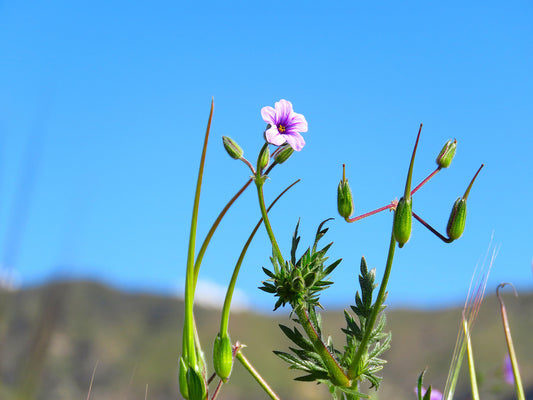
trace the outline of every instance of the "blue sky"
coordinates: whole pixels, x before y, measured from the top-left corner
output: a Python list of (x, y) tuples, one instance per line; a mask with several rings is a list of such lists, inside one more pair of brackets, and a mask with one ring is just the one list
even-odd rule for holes
[[(200, 240), (224, 204), (250, 175), (244, 165), (230, 159), (221, 147), (221, 135), (234, 137), (253, 161), (262, 143), (263, 122), (259, 110), (285, 97), (309, 122), (306, 147), (273, 173), (265, 188), (267, 202), (295, 179), (303, 179), (272, 211), (272, 224), (284, 251), (288, 251), (295, 223), (301, 218), (302, 247), (311, 242), (318, 223), (336, 215), (336, 188), (345, 162), (358, 213), (368, 212), (402, 195), (411, 150), (420, 122), (424, 124), (413, 176), (417, 182), (433, 170), (435, 157), (447, 139), (458, 138), (458, 153), (450, 169), (442, 172), (414, 197), (414, 211), (443, 231), (452, 203), (462, 194), (481, 162), (486, 164), (471, 193), (465, 235), (453, 244), (443, 244), (415, 221), (411, 241), (397, 253), (390, 283), (388, 300), (391, 305), (441, 306), (463, 302), (476, 263), (485, 253), (492, 237), (500, 249), (486, 289), (491, 293), (500, 281), (511, 281), (521, 289), (532, 289), (533, 227), (531, 162), (533, 123), (533, 6), (530, 1), (489, 2), (337, 2), (328, 5), (308, 2), (216, 2), (188, 3), (165, 1), (21, 2), (0, 0), (0, 250), (3, 269), (14, 271), (20, 284), (29, 285), (58, 277), (98, 279), (128, 289), (176, 293), (183, 284), (187, 242), (197, 166), (211, 98), (215, 97), (215, 111), (200, 210), (199, 235)], [(332, 278), (338, 285), (325, 294), (325, 305), (346, 305), (353, 301), (360, 258), (363, 254), (381, 279), (393, 214), (386, 212), (351, 225), (336, 217), (325, 240), (335, 241), (330, 257), (344, 259)], [(250, 189), (227, 215), (205, 257), (201, 278), (210, 293), (227, 283), (243, 243), (259, 217), (256, 194)], [(246, 258), (238, 284), (244, 298), (266, 311), (274, 301), (258, 289), (270, 252), (265, 232), (260, 231)]]

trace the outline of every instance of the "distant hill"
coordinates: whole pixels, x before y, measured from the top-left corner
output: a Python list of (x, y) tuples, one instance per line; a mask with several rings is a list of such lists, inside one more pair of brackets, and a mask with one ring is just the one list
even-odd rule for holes
[[(0, 332), (0, 400), (20, 399), (59, 400), (85, 399), (95, 365), (96, 369), (91, 398), (108, 400), (143, 399), (148, 384), (148, 399), (167, 400), (180, 398), (177, 386), (177, 368), (180, 351), (183, 304), (180, 299), (155, 295), (125, 293), (100, 284), (89, 282), (63, 282), (12, 292), (0, 292), (1, 309)], [(388, 325), (392, 333), (392, 348), (384, 356), (389, 362), (383, 371), (384, 381), (378, 398), (400, 400), (414, 399), (413, 388), (420, 371), (427, 366), (426, 383), (443, 389), (459, 326), (460, 309), (431, 312), (405, 309), (388, 311)], [(290, 324), (289, 317), (242, 312), (231, 314), (230, 337), (247, 345), (244, 353), (283, 399), (328, 399), (323, 386), (292, 381), (299, 373), (287, 369), (286, 364), (272, 354), (272, 350), (286, 350), (288, 344), (278, 327), (278, 323)], [(498, 304), (493, 295), (485, 299), (473, 332), (473, 343), (483, 399), (513, 399), (513, 391), (502, 380), (502, 365), (506, 350)], [(521, 366), (524, 385), (533, 389), (533, 294), (522, 294), (517, 298), (507, 295), (506, 300), (515, 345)], [(268, 399), (265, 394), (237, 363), (230, 381), (223, 389), (218, 399)], [(217, 310), (198, 308), (196, 317), (204, 349), (209, 359), (213, 338), (218, 329), (220, 315)], [(343, 327), (342, 310), (331, 310), (324, 313), (324, 326), (328, 329)], [(467, 399), (470, 395), (466, 383), (467, 372), (464, 368), (456, 399)], [(343, 336), (333, 335), (338, 347), (343, 345)]]

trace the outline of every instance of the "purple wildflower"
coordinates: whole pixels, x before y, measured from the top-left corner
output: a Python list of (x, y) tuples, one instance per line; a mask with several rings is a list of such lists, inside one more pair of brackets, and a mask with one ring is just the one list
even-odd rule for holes
[(507, 355), (504, 360), (504, 379), (508, 384), (513, 385), (514, 385), (514, 376), (513, 372), (512, 365), (509, 355)]
[[(431, 390), (430, 400), (442, 400), (443, 396), (443, 394), (439, 391), (433, 388)], [(427, 388), (422, 387), (422, 396), (424, 396), (427, 390), (425, 389)], [(418, 393), (417, 388), (415, 388), (415, 393)]]
[(294, 112), (291, 102), (283, 99), (275, 103), (275, 109), (269, 106), (261, 108), (262, 119), (270, 125), (265, 132), (265, 137), (267, 142), (274, 145), (279, 146), (287, 142), (295, 151), (300, 151), (306, 143), (300, 133), (308, 131), (308, 125), (304, 116)]

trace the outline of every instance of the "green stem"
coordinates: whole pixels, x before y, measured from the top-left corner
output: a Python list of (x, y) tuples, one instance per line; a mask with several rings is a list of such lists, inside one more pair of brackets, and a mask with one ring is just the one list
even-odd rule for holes
[(470, 334), (468, 328), (468, 324), (465, 318), (463, 316), (463, 328), (465, 335), (467, 350), (468, 362), (470, 375), (470, 379), (472, 395), (472, 400), (479, 400), (479, 394), (477, 382), (476, 375), (474, 360), (472, 347)]
[[(327, 348), (320, 338), (309, 320), (306, 310), (296, 307), (294, 310), (309, 338), (313, 344), (317, 352), (326, 365), (334, 383), (343, 386), (349, 386), (350, 382), (334, 358), (329, 352)], [(259, 171), (255, 178), (258, 194), (259, 203), (264, 224), (271, 242), (274, 255), (277, 259), (280, 266), (284, 266), (284, 260), (274, 235), (268, 216), (264, 201), (263, 186), (265, 175), (261, 176)], [(276, 268), (276, 273), (280, 272)]]
[[(231, 302), (239, 271), (248, 248), (256, 233), (263, 222), (263, 218), (261, 218), (254, 228), (243, 248), (233, 272), (227, 291), (222, 312), (220, 332), (221, 336), (227, 335)], [(278, 196), (270, 205), (267, 210), (267, 213), (286, 192), (293, 186), (300, 181), (299, 179), (283, 190)]]
[(511, 361), (513, 372), (515, 387), (517, 394), (518, 400), (525, 400), (525, 396), (522, 383), (517, 359), (512, 339), (511, 332), (504, 303), (500, 296), (499, 291), (500, 288), (504, 287), (508, 283), (503, 283), (497, 286), (497, 296), (500, 302), (500, 305), (503, 323), (504, 332), (506, 339), (509, 355)]
[(195, 195), (193, 207), (187, 261), (185, 295), (185, 311), (184, 334), (184, 353), (190, 365), (196, 366), (196, 355), (194, 343), (193, 305), (194, 297), (194, 262), (195, 242), (201, 187), (207, 147), (214, 106), (214, 101), (212, 100), (209, 118), (205, 136), (199, 168)]
[(241, 194), (245, 191), (252, 181), (251, 177), (237, 193), (233, 196), (220, 213), (206, 236), (198, 253), (194, 266), (194, 288), (197, 282), (200, 268), (203, 257), (213, 235), (220, 223), (222, 219), (233, 204)]
[(310, 320), (307, 310), (303, 307), (295, 307), (294, 311), (298, 317), (298, 320), (312, 343), (315, 350), (319, 355), (321, 359), (324, 363), (330, 375), (331, 382), (338, 386), (347, 387), (351, 385), (350, 379), (346, 375), (317, 333)]
[(394, 234), (391, 234), (389, 249), (387, 259), (385, 271), (377, 297), (370, 316), (367, 321), (366, 326), (366, 331), (364, 336), (358, 347), (358, 348), (348, 372), (348, 376), (351, 380), (357, 378), (359, 373), (357, 367), (364, 352), (366, 352), (369, 340), (378, 315), (381, 310), (382, 305), (386, 296), (386, 289), (390, 275), (393, 261), (396, 244)]
[(266, 208), (264, 200), (263, 188), (264, 180), (265, 176), (261, 176), (259, 171), (256, 176), (255, 181), (257, 189), (259, 204), (266, 231), (268, 235), (272, 245), (274, 255), (277, 259), (280, 266), (284, 266), (284, 260), (278, 245), (275, 237), (268, 217)]
[(280, 399), (268, 384), (262, 377), (255, 369), (242, 353), (239, 350), (236, 354), (237, 359), (253, 377), (268, 395), (272, 400), (280, 400)]

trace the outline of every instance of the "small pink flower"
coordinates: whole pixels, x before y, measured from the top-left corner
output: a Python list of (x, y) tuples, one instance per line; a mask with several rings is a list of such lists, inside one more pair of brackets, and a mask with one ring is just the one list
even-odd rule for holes
[(265, 137), (267, 142), (274, 145), (279, 146), (287, 142), (295, 151), (300, 151), (306, 143), (300, 133), (308, 131), (308, 125), (304, 116), (294, 112), (291, 102), (283, 99), (275, 103), (275, 109), (269, 106), (261, 108), (261, 113), (263, 120), (271, 126), (265, 132)]

